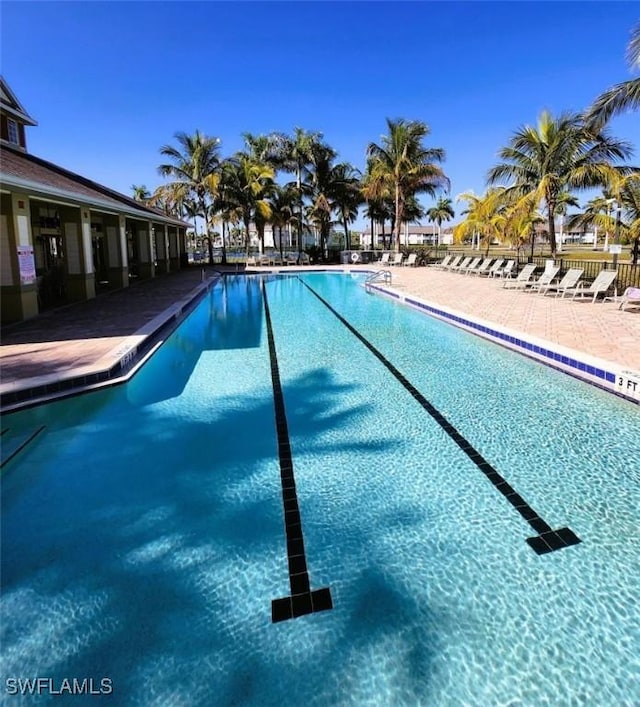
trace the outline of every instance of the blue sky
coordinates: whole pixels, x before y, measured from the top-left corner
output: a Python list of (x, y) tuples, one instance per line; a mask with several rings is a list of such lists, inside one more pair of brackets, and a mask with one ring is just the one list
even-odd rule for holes
[[(581, 110), (607, 87), (632, 77), (624, 57), (631, 29), (640, 18), (640, 5), (634, 2), (417, 2), (80, 2), (4, 2), (0, 4), (1, 71), (11, 87), (38, 125), (27, 132), (30, 152), (130, 195), (131, 184), (145, 184), (151, 191), (163, 181), (157, 172), (160, 145), (172, 143), (174, 132), (199, 130), (221, 138), (223, 156), (242, 148), (242, 133), (291, 132), (295, 126), (321, 132), (343, 159), (363, 169), (367, 143), (381, 139), (387, 117), (424, 120), (431, 128), (427, 145), (446, 149), (444, 168), (450, 179), (452, 197), (466, 190), (484, 191), (486, 171), (496, 162), (496, 154), (519, 126), (534, 123), (541, 111)], [(636, 162), (640, 162), (640, 119), (631, 112), (612, 121), (611, 133), (636, 145)]]

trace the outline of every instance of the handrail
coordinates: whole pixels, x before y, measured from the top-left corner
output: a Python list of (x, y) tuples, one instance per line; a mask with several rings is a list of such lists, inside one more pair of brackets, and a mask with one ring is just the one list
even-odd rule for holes
[(391, 284), (392, 278), (392, 274), (390, 270), (380, 270), (373, 273), (366, 278), (364, 285), (367, 291), (369, 287), (372, 283), (381, 281), (387, 284)]

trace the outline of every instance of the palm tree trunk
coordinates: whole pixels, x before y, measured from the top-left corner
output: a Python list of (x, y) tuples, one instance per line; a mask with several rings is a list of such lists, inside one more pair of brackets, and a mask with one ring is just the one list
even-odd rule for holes
[(534, 249), (536, 232), (534, 227), (532, 227), (531, 232), (531, 254), (529, 260), (530, 263), (534, 262), (533, 261), (534, 253)]
[(556, 206), (555, 202), (551, 201), (552, 202), (548, 202), (548, 215), (549, 237), (551, 252), (551, 256), (555, 259), (556, 251), (555, 226), (555, 210)]
[(221, 264), (227, 264), (226, 245), (226, 221), (223, 217), (222, 222), (222, 255)]
[(299, 161), (297, 172), (297, 184), (299, 204), (298, 237), (298, 255), (297, 264), (300, 264), (302, 249), (302, 237), (303, 215), (303, 206), (301, 184), (301, 174), (302, 166)]
[(400, 230), (402, 217), (400, 201), (400, 194), (398, 185), (396, 183), (395, 192), (395, 220), (393, 229), (394, 245), (394, 250), (397, 254), (400, 250)]
[(245, 252), (247, 259), (250, 254), (250, 220), (248, 217), (243, 219), (243, 221), (245, 228)]
[(345, 215), (343, 213), (343, 224), (345, 232), (345, 247), (346, 251), (351, 249), (350, 243), (350, 239), (348, 227), (348, 222)]

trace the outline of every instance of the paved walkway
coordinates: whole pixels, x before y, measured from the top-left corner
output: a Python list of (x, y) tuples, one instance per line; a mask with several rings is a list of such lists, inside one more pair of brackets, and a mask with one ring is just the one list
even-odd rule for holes
[(631, 370), (640, 371), (640, 307), (619, 309), (619, 303), (584, 300), (546, 296), (504, 288), (502, 280), (440, 271), (433, 268), (400, 268), (392, 268), (394, 288), (414, 295), (420, 298), (505, 327), (541, 338), (619, 365)]
[[(176, 302), (182, 300), (201, 285), (202, 273), (199, 268), (164, 276), (84, 302), (46, 313), (32, 320), (3, 329), (0, 350), (1, 392), (30, 387), (40, 380), (73, 377), (80, 370), (93, 370), (147, 324), (160, 316)], [(422, 268), (394, 268), (392, 287), (433, 303), (564, 346), (619, 365), (629, 370), (640, 371), (640, 307), (619, 311), (617, 303), (574, 301), (503, 289), (501, 281)], [(362, 270), (368, 268), (353, 266), (349, 270)]]
[(4, 328), (1, 333), (0, 352), (0, 392), (36, 385), (38, 380), (55, 376), (62, 378), (72, 377), (79, 370), (88, 370), (121, 346), (151, 321), (186, 296), (201, 284), (203, 272), (199, 269), (190, 269), (138, 283), (125, 289), (103, 294), (93, 299), (46, 312), (31, 320)]

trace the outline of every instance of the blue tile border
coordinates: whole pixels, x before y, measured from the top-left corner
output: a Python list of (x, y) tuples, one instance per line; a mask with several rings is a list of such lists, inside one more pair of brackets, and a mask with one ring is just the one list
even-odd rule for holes
[(586, 363), (562, 353), (546, 348), (491, 327), (491, 326), (452, 313), (408, 296), (404, 296), (376, 285), (371, 285), (370, 288), (385, 296), (391, 297), (426, 313), (447, 321), (474, 334), (524, 355), (537, 362), (555, 369), (632, 403), (640, 405), (640, 400), (629, 396), (611, 387), (615, 385), (618, 377), (615, 372)]
[(90, 392), (98, 385), (110, 386), (119, 384), (130, 375), (134, 368), (174, 331), (177, 327), (193, 310), (218, 281), (218, 278), (212, 278), (199, 286), (181, 302), (177, 311), (172, 307), (167, 310), (171, 314), (165, 318), (136, 346), (127, 351), (122, 357), (108, 368), (84, 375), (70, 377), (63, 380), (38, 385), (0, 394), (0, 410), (6, 414), (45, 403)]

